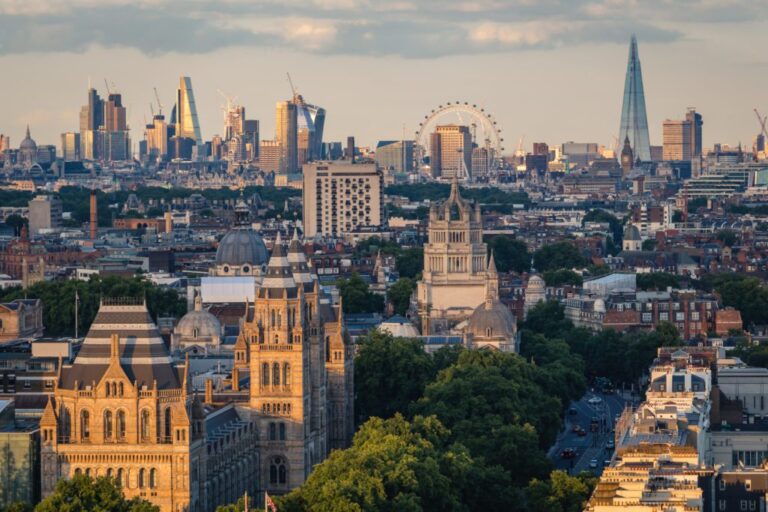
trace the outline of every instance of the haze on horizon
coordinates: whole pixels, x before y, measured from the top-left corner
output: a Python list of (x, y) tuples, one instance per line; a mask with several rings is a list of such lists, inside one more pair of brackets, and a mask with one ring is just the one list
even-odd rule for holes
[(260, 120), (262, 140), (274, 136), (274, 102), (291, 97), (285, 74), (287, 70), (307, 101), (327, 108), (326, 141), (355, 135), (359, 145), (374, 145), (378, 139), (410, 138), (424, 115), (441, 103), (459, 100), (482, 105), (497, 118), (510, 153), (524, 135), (527, 150), (534, 140), (555, 144), (570, 140), (611, 144), (617, 134), (629, 38), (635, 32), (639, 43), (652, 144), (661, 144), (661, 124), (665, 118), (680, 119), (691, 105), (704, 116), (704, 143), (707, 148), (715, 142), (750, 145), (759, 128), (752, 108), (768, 111), (764, 81), (768, 73), (768, 4), (743, 0), (553, 0), (395, 1), (373, 0), (229, 0), (222, 2), (191, 0), (1, 0), (0, 5), (0, 62), (5, 76), (0, 104), (0, 133), (9, 134), (13, 148), (22, 140), (27, 123), (37, 143), (59, 145), (61, 132), (78, 130), (78, 113), (86, 98), (88, 79), (105, 95), (104, 77), (124, 95), (134, 146), (141, 138), (156, 86), (169, 115), (180, 75), (192, 76), (204, 139), (223, 132), (220, 90), (237, 97), (250, 117)]

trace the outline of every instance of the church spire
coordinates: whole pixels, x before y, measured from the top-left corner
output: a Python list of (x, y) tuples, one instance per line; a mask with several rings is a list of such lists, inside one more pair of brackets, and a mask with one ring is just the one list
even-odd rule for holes
[(499, 296), (499, 292), (498, 275), (493, 252), (492, 250), (489, 259), (487, 263), (485, 289), (485, 302), (486, 308), (490, 309), (493, 306), (494, 302), (498, 300)]

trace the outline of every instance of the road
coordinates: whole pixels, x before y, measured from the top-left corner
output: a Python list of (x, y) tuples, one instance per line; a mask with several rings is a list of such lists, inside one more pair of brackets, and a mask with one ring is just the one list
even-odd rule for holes
[[(556, 443), (549, 451), (549, 456), (556, 468), (567, 470), (573, 475), (585, 470), (593, 471), (596, 475), (600, 475), (605, 461), (612, 457), (613, 450), (605, 447), (609, 440), (613, 441), (614, 437), (612, 432), (616, 417), (620, 415), (628, 401), (616, 394), (605, 394), (597, 392), (588, 392), (581, 400), (573, 402), (570, 407), (570, 411), (566, 414), (564, 430), (560, 434)], [(576, 457), (569, 459), (561, 459), (561, 452), (566, 448), (573, 448), (576, 452)], [(599, 430), (595, 432), (590, 432), (590, 423), (593, 417), (599, 420)], [(587, 436), (580, 436), (572, 431), (573, 425), (578, 425), (587, 432)], [(597, 459), (597, 468), (589, 468), (591, 459)], [(599, 402), (595, 400), (589, 401), (595, 397), (599, 398)]]

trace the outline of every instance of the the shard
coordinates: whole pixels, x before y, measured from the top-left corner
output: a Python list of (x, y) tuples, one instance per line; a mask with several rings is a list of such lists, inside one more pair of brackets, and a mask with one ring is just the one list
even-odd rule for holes
[(651, 157), (647, 117), (641, 67), (637, 47), (637, 42), (634, 34), (631, 39), (624, 91), (619, 140), (622, 141), (628, 138), (635, 157), (642, 161), (650, 161)]

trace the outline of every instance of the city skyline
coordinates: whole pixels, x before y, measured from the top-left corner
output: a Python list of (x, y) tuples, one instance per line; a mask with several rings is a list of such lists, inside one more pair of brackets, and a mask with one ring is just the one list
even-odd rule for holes
[[(385, 12), (379, 2), (363, 7), (353, 0), (344, 2), (293, 3), (292, 8), (317, 18), (315, 24), (274, 7), (273, 19), (284, 19), (292, 30), (270, 41), (240, 38), (237, 27), (227, 27), (228, 11), (216, 23), (200, 22), (194, 42), (183, 49), (159, 32), (150, 40), (126, 33), (102, 33), (84, 41), (46, 29), (56, 20), (66, 20), (73, 29), (110, 14), (124, 14), (127, 28), (154, 12), (170, 2), (149, 2), (137, 9), (118, 1), (95, 9), (89, 2), (71, 2), (81, 10), (52, 6), (47, 2), (10, 2), (0, 7), (5, 19), (17, 24), (0, 37), (0, 62), (8, 69), (16, 69), (33, 59), (38, 65), (25, 67), (25, 80), (11, 80), (0, 103), (0, 132), (10, 135), (13, 147), (21, 140), (27, 123), (38, 143), (56, 143), (63, 132), (76, 130), (89, 75), (97, 86), (105, 76), (123, 95), (135, 147), (157, 86), (164, 104), (171, 104), (178, 75), (190, 76), (194, 82), (203, 139), (222, 133), (217, 88), (235, 94), (261, 124), (261, 139), (270, 139), (274, 133), (274, 103), (292, 97), (284, 72), (291, 71), (300, 93), (311, 103), (322, 105), (329, 111), (325, 140), (342, 140), (353, 134), (361, 145), (374, 146), (378, 140), (401, 138), (404, 129), (408, 139), (423, 116), (442, 102), (459, 100), (485, 104), (502, 125), (509, 153), (523, 136), (528, 150), (535, 139), (554, 144), (571, 140), (612, 144), (617, 132), (628, 40), (634, 31), (641, 47), (651, 144), (662, 144), (662, 122), (693, 105), (707, 119), (704, 146), (719, 142), (749, 146), (758, 129), (752, 109), (765, 110), (757, 80), (767, 63), (750, 53), (768, 38), (762, 29), (767, 8), (732, 1), (726, 10), (701, 2), (690, 3), (685, 11), (675, 5), (656, 15), (630, 1), (560, 7), (563, 12), (513, 4), (500, 7), (493, 3), (451, 4), (442, 15), (428, 2), (408, 10)], [(429, 44), (429, 35), (445, 28), (423, 27), (424, 19), (431, 16), (467, 36), (463, 45), (449, 38), (439, 49)], [(381, 29), (399, 20), (402, 42), (382, 37)], [(354, 19), (366, 19), (369, 34), (351, 34)], [(580, 29), (552, 30), (568, 14)], [(350, 49), (338, 42), (357, 38), (377, 41)], [(598, 36), (588, 33), (620, 17), (624, 20)], [(187, 14), (173, 14), (188, 21), (204, 7), (196, 2)], [(38, 37), (33, 41), (19, 29), (34, 23)], [(242, 23), (257, 9), (237, 4), (246, 11)], [(57, 94), (50, 94), (51, 80), (55, 75)], [(612, 5), (623, 7), (620, 15)], [(515, 16), (525, 21), (508, 21)]]

